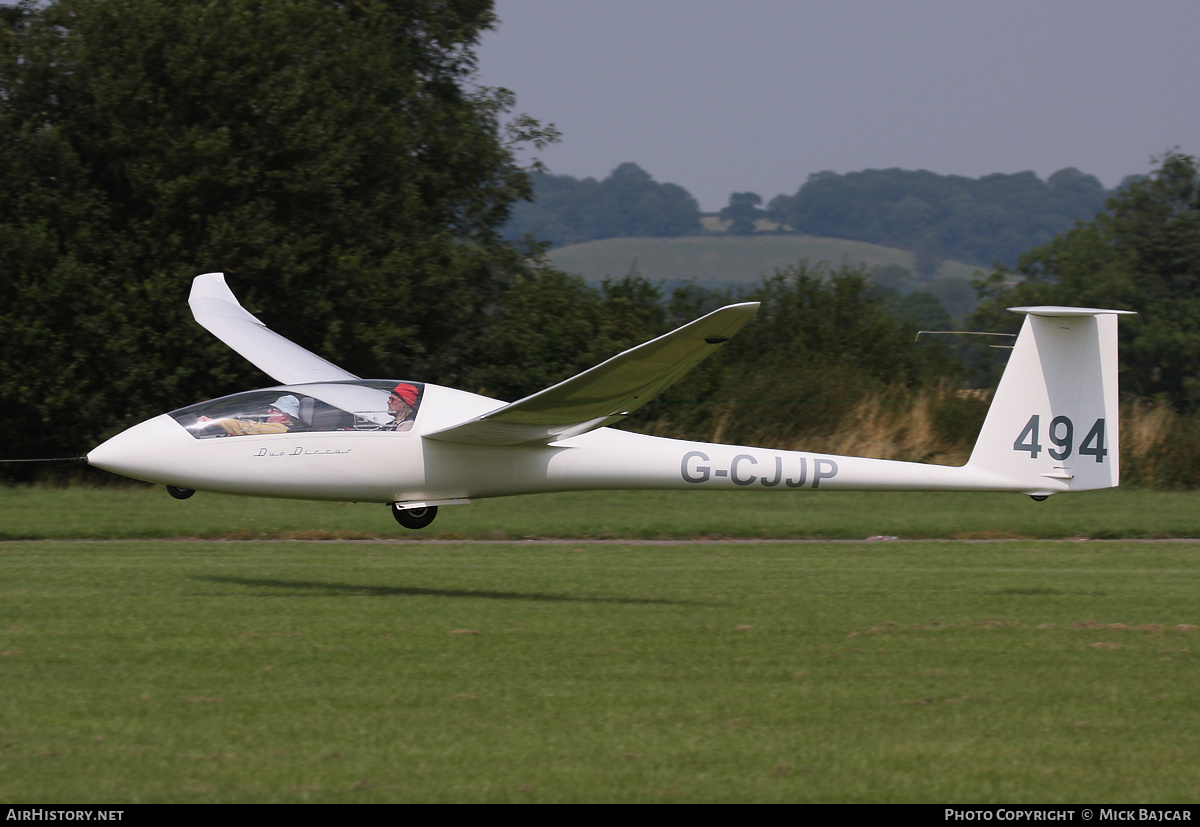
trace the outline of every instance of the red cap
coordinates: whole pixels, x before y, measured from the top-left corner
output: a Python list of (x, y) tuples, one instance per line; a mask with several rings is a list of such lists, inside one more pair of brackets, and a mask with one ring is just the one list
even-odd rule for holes
[(418, 390), (414, 385), (406, 383), (400, 383), (390, 392), (398, 397), (410, 407), (415, 407), (418, 394)]

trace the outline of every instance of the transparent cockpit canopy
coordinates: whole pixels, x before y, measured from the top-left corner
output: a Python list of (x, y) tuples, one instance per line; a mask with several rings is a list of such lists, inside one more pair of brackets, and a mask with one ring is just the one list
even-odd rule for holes
[(392, 380), (354, 380), (350, 381), (286, 386), (245, 392), (206, 401), (173, 411), (169, 414), (196, 438), (208, 438), (279, 433), (347, 431), (403, 430), (389, 408), (389, 396), (396, 387), (404, 388), (402, 395), (416, 399), (403, 422), (412, 423), (423, 398), (424, 384)]

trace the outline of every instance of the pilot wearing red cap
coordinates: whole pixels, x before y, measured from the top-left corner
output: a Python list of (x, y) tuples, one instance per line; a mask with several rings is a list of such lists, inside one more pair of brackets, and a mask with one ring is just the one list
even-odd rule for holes
[(388, 408), (393, 418), (393, 423), (387, 426), (388, 430), (409, 431), (413, 426), (416, 413), (416, 405), (419, 392), (415, 385), (407, 383), (400, 383), (391, 391), (388, 401)]

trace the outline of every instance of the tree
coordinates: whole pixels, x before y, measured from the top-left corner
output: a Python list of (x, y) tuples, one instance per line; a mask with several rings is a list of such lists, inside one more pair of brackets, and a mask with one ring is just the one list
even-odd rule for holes
[(758, 194), (751, 192), (735, 193), (731, 194), (728, 205), (720, 211), (719, 216), (721, 220), (730, 222), (727, 232), (733, 235), (752, 235), (756, 230), (756, 221), (766, 216), (765, 210), (761, 209), (762, 199)]
[(1086, 306), (1136, 310), (1140, 315), (1122, 320), (1121, 381), (1124, 388), (1144, 397), (1163, 395), (1181, 411), (1200, 411), (1200, 160), (1173, 150), (1156, 161), (1158, 167), (1149, 178), (1127, 180), (1094, 221), (1083, 223), (1021, 256), (1016, 272), (1000, 271), (978, 286), (984, 299), (974, 319), (982, 329), (1014, 328), (1014, 318), (1002, 309), (1009, 306), (1047, 304)]
[(474, 88), (475, 45), (494, 21), (490, 0), (298, 0), (284, 4), (247, 0), (180, 4), (161, 0), (29, 0), (4, 9), (0, 42), (0, 285), (0, 423), (12, 454), (85, 449), (102, 437), (148, 415), (262, 381), (261, 376), (192, 323), (185, 304), (190, 279), (197, 273), (223, 269), (248, 308), (266, 317), (279, 332), (362, 375), (410, 375), (450, 382), (479, 357), (480, 332), (525, 261), (497, 232), (515, 200), (530, 195), (529, 179), (513, 158), (519, 143), (549, 141), (555, 134), (525, 117), (503, 124), (514, 98), (506, 90)]
[(518, 204), (503, 231), (505, 237), (515, 239), (526, 236), (556, 247), (613, 237), (676, 237), (699, 231), (699, 204), (683, 187), (669, 183), (658, 183), (635, 163), (622, 163), (603, 182), (592, 178), (578, 179), (562, 175), (537, 174), (533, 176), (535, 194), (532, 203)]

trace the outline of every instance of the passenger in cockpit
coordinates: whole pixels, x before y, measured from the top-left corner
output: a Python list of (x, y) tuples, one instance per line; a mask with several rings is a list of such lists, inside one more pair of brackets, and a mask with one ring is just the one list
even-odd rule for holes
[(300, 404), (297, 397), (289, 394), (280, 397), (268, 406), (265, 421), (258, 421), (224, 418), (214, 420), (200, 415), (196, 421), (204, 423), (211, 423), (224, 429), (227, 434), (232, 436), (285, 433), (300, 428), (299, 416)]
[(414, 385), (407, 383), (400, 383), (391, 391), (388, 401), (388, 407), (394, 421), (384, 426), (384, 430), (407, 431), (413, 427), (416, 413), (418, 390)]

